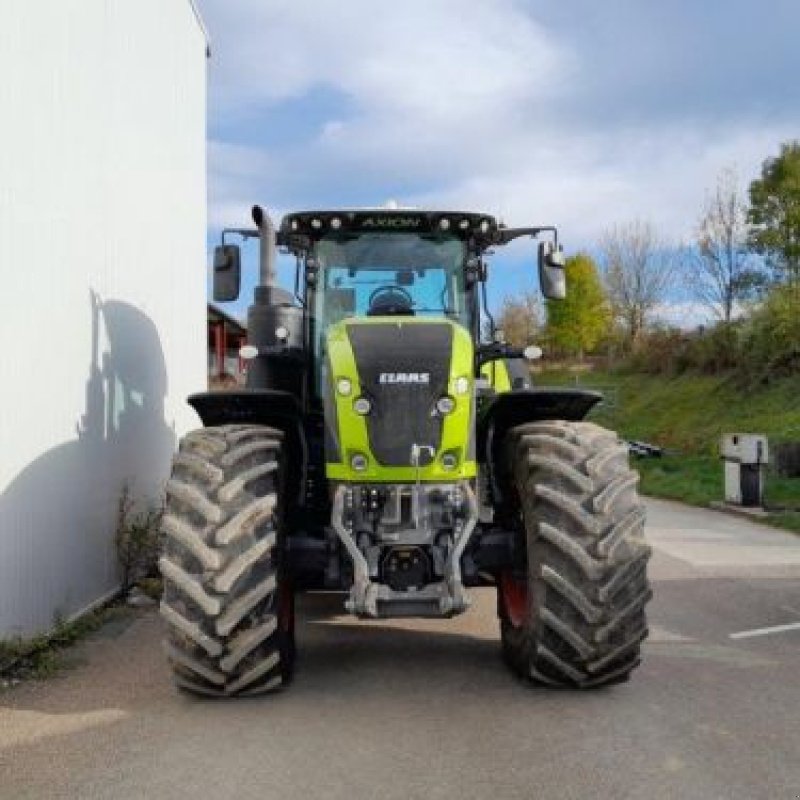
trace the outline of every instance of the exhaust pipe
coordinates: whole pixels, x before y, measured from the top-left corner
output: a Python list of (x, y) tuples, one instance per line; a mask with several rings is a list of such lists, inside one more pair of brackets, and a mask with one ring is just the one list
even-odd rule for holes
[(276, 233), (274, 225), (269, 215), (259, 205), (254, 205), (252, 209), (252, 217), (260, 235), (260, 287), (274, 288), (277, 284), (276, 261)]

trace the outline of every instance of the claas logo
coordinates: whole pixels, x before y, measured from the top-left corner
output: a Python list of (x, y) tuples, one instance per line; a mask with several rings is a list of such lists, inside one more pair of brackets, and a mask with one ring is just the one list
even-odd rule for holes
[(426, 385), (430, 383), (430, 374), (426, 372), (422, 373), (410, 372), (391, 372), (379, 374), (379, 384), (419, 384)]

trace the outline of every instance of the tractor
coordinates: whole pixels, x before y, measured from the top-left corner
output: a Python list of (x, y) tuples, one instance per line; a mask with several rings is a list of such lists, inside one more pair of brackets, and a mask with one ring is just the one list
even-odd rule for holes
[[(470, 608), (469, 587), (495, 587), (503, 658), (512, 670), (533, 683), (580, 689), (625, 682), (640, 661), (640, 644), (647, 634), (645, 607), (650, 598), (643, 507), (637, 493), (638, 475), (628, 467), (628, 447), (613, 433), (584, 419), (603, 396), (581, 388), (549, 388), (535, 385), (528, 360), (537, 353), (510, 346), (495, 327), (487, 300), (488, 256), (518, 237), (538, 238), (538, 270), (542, 295), (554, 301), (566, 296), (565, 260), (555, 227), (507, 227), (488, 214), (385, 208), (289, 213), (277, 228), (261, 206), (252, 208), (253, 227), (226, 229), (213, 257), (214, 298), (230, 302), (241, 294), (242, 248), (230, 240), (258, 239), (260, 275), (248, 313), (245, 387), (195, 394), (188, 399), (203, 425), (182, 438), (167, 483), (160, 566), (164, 587), (160, 609), (167, 628), (166, 651), (178, 688), (211, 696), (256, 695), (278, 689), (291, 681), (295, 659), (295, 597), (302, 592), (341, 592), (344, 610), (359, 618), (452, 617)], [(293, 292), (277, 286), (277, 251), (297, 260)]]

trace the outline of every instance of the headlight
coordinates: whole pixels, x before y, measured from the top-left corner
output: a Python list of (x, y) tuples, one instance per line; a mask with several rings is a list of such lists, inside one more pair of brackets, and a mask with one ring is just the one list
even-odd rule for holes
[(452, 452), (448, 452), (441, 456), (441, 462), (442, 466), (445, 470), (450, 471), (455, 469), (458, 463), (458, 458), (456, 454)]
[(457, 394), (461, 395), (465, 395), (469, 392), (470, 384), (469, 378), (465, 376), (461, 376), (456, 379), (455, 384), (455, 390)]
[(350, 464), (352, 469), (358, 472), (362, 472), (366, 470), (368, 466), (368, 460), (366, 456), (360, 453), (355, 453), (351, 458)]
[(453, 412), (456, 404), (454, 398), (447, 396), (443, 396), (438, 399), (436, 403), (436, 408), (439, 413), (443, 415), (447, 415)]
[(339, 378), (336, 383), (338, 394), (345, 396), (349, 396), (352, 391), (352, 382), (347, 378)]
[(363, 416), (367, 415), (370, 413), (372, 406), (371, 402), (365, 397), (357, 397), (353, 403), (353, 408), (356, 413)]

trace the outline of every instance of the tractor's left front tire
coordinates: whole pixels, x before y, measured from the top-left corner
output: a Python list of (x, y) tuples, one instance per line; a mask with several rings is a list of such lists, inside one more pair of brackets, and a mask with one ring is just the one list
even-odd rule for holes
[(172, 464), (172, 475), (167, 484), (167, 503), (162, 525), (165, 543), (160, 565), (165, 587), (160, 611), (167, 624), (166, 652), (178, 687), (192, 693), (214, 696), (263, 694), (283, 686), (291, 677), (294, 655), (294, 622), (292, 589), (282, 563), (283, 467), (282, 432), (261, 426), (231, 425), (196, 430), (184, 437)]

